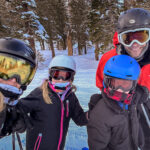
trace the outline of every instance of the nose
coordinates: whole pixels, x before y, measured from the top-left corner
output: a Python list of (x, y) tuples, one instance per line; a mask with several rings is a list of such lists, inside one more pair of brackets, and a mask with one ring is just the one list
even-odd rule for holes
[(19, 89), (21, 85), (18, 83), (16, 78), (12, 78), (10, 79), (9, 79), (8, 83), (13, 86), (18, 88)]
[(135, 40), (132, 45), (139, 45)]
[(58, 80), (61, 82), (64, 80), (61, 78)]
[(134, 43), (130, 46), (133, 48), (134, 47), (139, 47), (140, 46), (137, 42), (133, 42)]

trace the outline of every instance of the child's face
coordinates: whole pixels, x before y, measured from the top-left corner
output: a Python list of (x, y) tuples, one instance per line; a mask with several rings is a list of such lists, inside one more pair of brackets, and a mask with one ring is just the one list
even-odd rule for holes
[[(55, 76), (55, 78), (54, 77), (52, 78), (52, 82), (54, 82), (54, 83), (67, 83), (67, 82), (71, 82), (70, 78), (69, 80), (64, 80), (66, 78), (66, 72), (63, 71), (59, 72), (59, 74), (57, 74), (57, 76)], [(55, 89), (56, 90), (56, 92), (63, 92), (63, 90), (60, 90), (60, 89)], [(57, 78), (56, 78), (57, 77)]]

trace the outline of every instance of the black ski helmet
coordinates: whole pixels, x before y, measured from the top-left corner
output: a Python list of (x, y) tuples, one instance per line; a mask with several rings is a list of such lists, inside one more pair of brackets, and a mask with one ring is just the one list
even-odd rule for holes
[[(36, 64), (36, 55), (34, 51), (33, 51), (31, 47), (30, 47), (24, 42), (18, 39), (13, 38), (9, 37), (7, 38), (0, 38), (0, 53), (6, 54), (10, 55), (15, 56), (24, 60), (30, 63), (28, 64), (31, 64), (32, 68), (34, 68), (33, 77), (36, 69), (37, 62)], [(31, 82), (30, 80), (27, 84), (27, 85), (21, 85), (21, 87), (24, 91), (26, 88), (26, 86)]]
[(136, 29), (141, 28), (150, 28), (150, 13), (149, 11), (142, 8), (134, 8), (130, 9), (126, 11), (122, 14), (120, 16), (118, 20), (117, 29), (118, 33), (124, 32), (124, 31)]
[(22, 41), (18, 39), (12, 38), (1, 38), (0, 41), (0, 53), (3, 53), (13, 55), (26, 60), (30, 62), (32, 65), (36, 66), (36, 56), (34, 51), (33, 51), (31, 47), (30, 47)]

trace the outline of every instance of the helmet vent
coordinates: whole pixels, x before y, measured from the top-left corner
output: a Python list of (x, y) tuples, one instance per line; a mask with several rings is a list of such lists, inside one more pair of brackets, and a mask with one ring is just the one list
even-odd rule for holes
[(132, 75), (125, 75), (128, 77), (132, 77)]
[(108, 73), (113, 73), (111, 71), (107, 70)]

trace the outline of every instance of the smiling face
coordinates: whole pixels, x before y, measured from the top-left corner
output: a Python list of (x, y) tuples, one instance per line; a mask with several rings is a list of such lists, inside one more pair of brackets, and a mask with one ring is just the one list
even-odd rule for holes
[(141, 45), (137, 44), (139, 43), (134, 42), (130, 47), (126, 47), (125, 45), (125, 48), (127, 52), (131, 57), (136, 58), (140, 56), (144, 50), (144, 49), (146, 45), (147, 44)]

